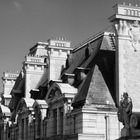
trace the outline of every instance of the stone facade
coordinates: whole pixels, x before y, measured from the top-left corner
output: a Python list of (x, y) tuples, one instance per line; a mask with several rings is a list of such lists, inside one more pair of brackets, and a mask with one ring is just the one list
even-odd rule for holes
[[(12, 97), (9, 104), (9, 108), (1, 104), (0, 107), (0, 138), (3, 140), (80, 140), (114, 140), (120, 137), (120, 133), (121, 125), (118, 120), (117, 113), (120, 96), (123, 92), (128, 92), (132, 98), (134, 104), (134, 108), (133, 112), (139, 113), (139, 105), (138, 96), (139, 90), (140, 72), (138, 63), (140, 58), (139, 51), (139, 18), (140, 16), (139, 7), (123, 5), (115, 5), (115, 15), (110, 18), (110, 20), (115, 28), (112, 32), (104, 32), (92, 37), (75, 48), (71, 47), (70, 42), (63, 39), (50, 39), (46, 42), (39, 42), (31, 48), (23, 63), (22, 71), (19, 74), (15, 82), (11, 87), (11, 92), (8, 93)], [(133, 129), (133, 134), (139, 132), (139, 129)], [(4, 87), (8, 87), (6, 81)], [(4, 95), (8, 92), (4, 89)], [(134, 115), (133, 120), (137, 119)]]
[(138, 64), (140, 59), (139, 54), (140, 56), (140, 42), (139, 44), (140, 38), (140, 12), (140, 8), (129, 5), (130, 6), (122, 5), (116, 5), (114, 8), (116, 12), (110, 19), (112, 22), (115, 29), (117, 38), (116, 38), (118, 46), (116, 49), (116, 59), (117, 73), (116, 77), (117, 81), (116, 84), (118, 91), (117, 90), (118, 99), (120, 99), (123, 92), (128, 92), (133, 101), (133, 106), (134, 111), (138, 112), (140, 111), (139, 109), (140, 103), (138, 99), (139, 99), (140, 86), (139, 81), (140, 81), (139, 76), (140, 67)]
[(3, 101), (6, 106), (8, 106), (11, 98), (11, 95), (10, 94), (13, 87), (15, 83), (16, 79), (17, 78), (19, 74), (18, 73), (8, 72), (4, 72), (3, 75), (2, 79), (3, 81), (3, 91), (2, 95), (3, 97)]

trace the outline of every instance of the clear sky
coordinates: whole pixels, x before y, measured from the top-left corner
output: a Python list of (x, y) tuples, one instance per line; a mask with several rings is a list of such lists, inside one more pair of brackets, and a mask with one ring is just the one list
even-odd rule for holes
[[(24, 56), (27, 55), (28, 51), (33, 45), (39, 41), (43, 41), (44, 42), (50, 38), (55, 37), (65, 37), (70, 40), (73, 46), (77, 44), (100, 31), (104, 29), (110, 25), (108, 18), (113, 14), (113, 10), (112, 6), (117, 3), (121, 3), (125, 2), (127, 4), (131, 2), (133, 5), (138, 4), (140, 7), (140, 0), (0, 0), (0, 60), (0, 76), (2, 77), (3, 71), (20, 71), (21, 67), (24, 60)], [(2, 91), (2, 83), (0, 79), (0, 91)]]

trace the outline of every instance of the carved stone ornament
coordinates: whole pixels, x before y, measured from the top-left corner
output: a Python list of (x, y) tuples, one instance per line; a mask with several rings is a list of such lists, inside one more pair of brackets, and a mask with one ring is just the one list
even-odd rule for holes
[(130, 28), (128, 32), (130, 37), (130, 41), (132, 42), (132, 46), (134, 49), (134, 51), (139, 51), (140, 49), (140, 28), (139, 21), (134, 21), (131, 25), (130, 23)]

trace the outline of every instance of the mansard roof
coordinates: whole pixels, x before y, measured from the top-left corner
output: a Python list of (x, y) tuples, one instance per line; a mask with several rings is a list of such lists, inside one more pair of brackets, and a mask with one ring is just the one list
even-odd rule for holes
[(95, 36), (92, 38), (91, 38), (81, 45), (81, 44), (72, 51), (72, 58), (70, 58), (69, 63), (70, 63), (70, 67), (65, 70), (64, 73), (73, 73), (76, 67), (82, 66), (83, 64), (88, 62), (92, 60), (90, 59), (94, 59), (90, 57), (91, 58), (87, 60), (86, 51), (87, 47), (88, 49), (89, 56), (95, 57), (96, 55), (99, 51), (99, 50), (103, 50), (114, 51), (115, 49), (115, 47), (114, 34), (109, 32), (105, 32), (100, 34), (99, 34)]
[(77, 67), (81, 67), (84, 69), (90, 69), (86, 77), (83, 81), (78, 87), (78, 92), (73, 101), (73, 106), (76, 107), (82, 106), (85, 104), (98, 104), (114, 106), (115, 102), (116, 102), (115, 89), (115, 45), (114, 34), (112, 33), (102, 33), (93, 38), (92, 38), (84, 44), (79, 47), (74, 49), (72, 55), (73, 57), (71, 58), (69, 67), (63, 72), (66, 73), (74, 73)]

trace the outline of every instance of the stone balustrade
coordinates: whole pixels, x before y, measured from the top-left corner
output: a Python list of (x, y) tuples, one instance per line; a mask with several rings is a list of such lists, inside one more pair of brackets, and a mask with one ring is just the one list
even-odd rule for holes
[(36, 56), (26, 56), (25, 61), (29, 62), (38, 63), (44, 63), (44, 58), (43, 58)]

